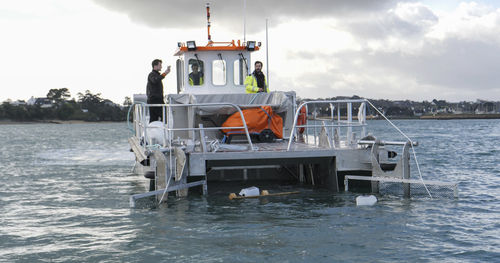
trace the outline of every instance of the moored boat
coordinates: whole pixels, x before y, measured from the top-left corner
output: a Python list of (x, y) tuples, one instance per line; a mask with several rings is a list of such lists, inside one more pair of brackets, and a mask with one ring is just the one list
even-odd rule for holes
[[(276, 91), (271, 85), (270, 92), (246, 93), (245, 81), (252, 65), (252, 53), (259, 51), (261, 44), (255, 41), (243, 41), (215, 42), (211, 40), (209, 32), (209, 42), (199, 47), (195, 41), (179, 42), (176, 57), (177, 94), (166, 95), (166, 104), (147, 104), (145, 95), (135, 95), (132, 109), (134, 134), (129, 140), (136, 157), (135, 172), (144, 174), (151, 182), (149, 191), (131, 196), (131, 206), (135, 206), (136, 199), (155, 195), (161, 203), (170, 191), (179, 196), (187, 196), (189, 188), (199, 189), (202, 194), (208, 194), (210, 184), (229, 181), (240, 182), (242, 188), (261, 180), (279, 184), (292, 182), (326, 188), (333, 192), (339, 192), (350, 183), (346, 179), (362, 181), (366, 178), (373, 183), (368, 185), (377, 192), (377, 178), (393, 178), (405, 184), (405, 195), (409, 195), (409, 182), (403, 182), (410, 179), (410, 149), (417, 145), (406, 136), (407, 141), (381, 141), (371, 134), (366, 119), (367, 106), (379, 111), (366, 99), (311, 101), (298, 104), (295, 91)], [(309, 119), (308, 107), (315, 105), (328, 105), (331, 115), (327, 120)], [(163, 120), (151, 122), (149, 115), (149, 107), (161, 107)], [(400, 148), (400, 153), (387, 149), (388, 145)]]

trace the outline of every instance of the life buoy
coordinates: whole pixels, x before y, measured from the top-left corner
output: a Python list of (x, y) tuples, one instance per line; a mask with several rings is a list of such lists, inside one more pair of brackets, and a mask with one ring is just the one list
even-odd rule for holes
[[(299, 113), (299, 115), (297, 119), (297, 126), (306, 125), (307, 121), (307, 118), (306, 107), (302, 107)], [(298, 131), (299, 131), (300, 134), (304, 133), (305, 129), (305, 127), (300, 127)]]

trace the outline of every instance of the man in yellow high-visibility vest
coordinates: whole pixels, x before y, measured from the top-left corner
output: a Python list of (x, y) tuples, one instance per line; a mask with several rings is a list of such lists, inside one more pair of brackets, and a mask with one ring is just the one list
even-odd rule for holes
[(266, 78), (263, 72), (262, 71), (263, 63), (259, 61), (256, 61), (254, 65), (255, 70), (252, 74), (246, 77), (245, 82), (246, 89), (246, 93), (259, 93), (263, 92), (265, 93), (269, 93), (269, 90)]
[(192, 71), (193, 72), (189, 73), (189, 82), (190, 86), (196, 86), (203, 85), (204, 81), (203, 80), (203, 72), (198, 71), (198, 64), (192, 64), (191, 67)]

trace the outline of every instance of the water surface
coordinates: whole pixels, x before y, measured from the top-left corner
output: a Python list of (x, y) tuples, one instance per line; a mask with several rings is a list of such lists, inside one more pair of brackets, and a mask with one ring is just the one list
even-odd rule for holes
[[(406, 200), (396, 195), (382, 195), (374, 207), (355, 207), (356, 193), (332, 193), (324, 190), (295, 186), (276, 187), (276, 190), (301, 190), (298, 195), (257, 200), (228, 201), (227, 192), (209, 189), (209, 196), (192, 195), (182, 200), (171, 196), (165, 206), (129, 209), (128, 197), (132, 194), (145, 192), (147, 182), (143, 177), (132, 174), (133, 154), (129, 152), (127, 140), (129, 133), (125, 124), (61, 124), (0, 125), (0, 181), (0, 262), (7, 262), (210, 262), (497, 262), (500, 257), (500, 179), (500, 120), (402, 120), (394, 122), (413, 139), (421, 143), (416, 149), (424, 179), (459, 182), (459, 198), (431, 199), (422, 197)], [(382, 121), (371, 121), (372, 132), (383, 139), (391, 139), (398, 134)]]

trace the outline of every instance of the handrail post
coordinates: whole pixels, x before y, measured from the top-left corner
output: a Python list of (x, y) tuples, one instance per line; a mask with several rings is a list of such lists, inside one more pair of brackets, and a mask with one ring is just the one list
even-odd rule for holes
[(366, 102), (362, 102), (363, 106), (363, 115), (362, 124), (364, 124), (364, 126), (362, 128), (362, 133), (361, 138), (364, 138), (366, 135), (366, 119), (367, 107)]
[(144, 141), (143, 145), (145, 149), (147, 142), (147, 140), (146, 142), (148, 136), (147, 131), (147, 126), (148, 120), (146, 120), (146, 110), (149, 109), (147, 105), (144, 105), (144, 108), (142, 112), (143, 125), (144, 137)]
[[(340, 104), (341, 103), (338, 103), (337, 110), (337, 119), (339, 125), (341, 122)], [(341, 127), (339, 127), (341, 126), (337, 127), (337, 133), (339, 137), (340, 138), (341, 135)], [(339, 138), (339, 140), (340, 142), (340, 139)]]
[(331, 139), (331, 145), (334, 145), (333, 137), (334, 131), (334, 126), (333, 128), (334, 122), (334, 114), (335, 108), (333, 104), (334, 103), (329, 103), (330, 107), (331, 118), (332, 126), (330, 130), (332, 131), (330, 131)]
[(293, 136), (295, 135), (295, 131), (297, 122), (298, 115), (302, 107), (307, 104), (307, 102), (300, 104), (296, 111), (294, 117), (294, 119), (291, 131), (287, 148), (287, 151), (289, 151), (291, 147), (292, 139), (293, 141)]
[[(308, 138), (309, 132), (309, 128), (307, 126), (307, 124), (304, 130), (306, 138), (306, 142), (310, 141), (309, 140), (309, 136)], [(305, 104), (306, 110), (306, 120), (309, 112), (308, 105), (307, 103)]]
[(174, 127), (174, 121), (172, 109), (170, 102), (169, 103), (167, 121), (167, 129), (169, 133), (169, 137), (168, 135), (169, 141), (169, 148), (171, 148), (171, 141), (172, 141), (174, 137), (174, 132), (169, 129)]
[(348, 124), (347, 139), (347, 143), (350, 147), (352, 144), (352, 103), (350, 102), (348, 103), (347, 104), (347, 118)]
[(242, 122), (244, 126), (246, 135), (250, 148), (251, 152), (252, 151), (254, 150), (253, 145), (251, 141), (251, 140), (248, 129), (244, 116), (240, 107), (234, 104), (229, 104), (234, 107), (239, 111), (242, 121)]
[[(410, 179), (410, 156), (409, 152), (410, 146), (410, 141), (407, 141), (403, 147), (403, 154), (401, 157), (403, 160), (402, 165), (403, 163), (403, 179)], [(403, 183), (404, 197), (409, 198), (410, 196), (410, 184)]]
[(163, 107), (162, 105), (162, 118), (163, 126), (162, 124), (163, 136), (163, 147), (166, 147), (166, 122), (167, 124), (166, 117), (166, 106), (167, 108), (166, 103)]

